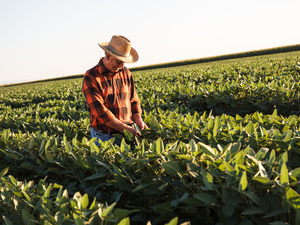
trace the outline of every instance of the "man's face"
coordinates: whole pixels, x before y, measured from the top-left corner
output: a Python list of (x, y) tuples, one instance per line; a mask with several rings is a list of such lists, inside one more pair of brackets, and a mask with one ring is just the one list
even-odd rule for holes
[(124, 62), (123, 62), (116, 58), (111, 55), (109, 55), (107, 60), (108, 64), (107, 66), (110, 71), (114, 73), (119, 71), (119, 69), (123, 69), (124, 65)]

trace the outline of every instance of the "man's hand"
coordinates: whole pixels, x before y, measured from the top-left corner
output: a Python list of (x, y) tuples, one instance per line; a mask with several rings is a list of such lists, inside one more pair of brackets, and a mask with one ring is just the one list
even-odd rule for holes
[(130, 132), (135, 136), (141, 136), (141, 133), (139, 131), (132, 127), (120, 121), (114, 117), (114, 118), (107, 122), (106, 125), (107, 125), (121, 132), (124, 132), (124, 128), (125, 129)]
[(141, 131), (144, 129), (148, 128), (148, 127), (144, 122), (139, 114), (133, 114), (133, 118), (134, 122), (138, 125)]
[(125, 129), (127, 130), (133, 134), (135, 136), (141, 136), (141, 133), (137, 130), (134, 128), (129, 126), (129, 127)]

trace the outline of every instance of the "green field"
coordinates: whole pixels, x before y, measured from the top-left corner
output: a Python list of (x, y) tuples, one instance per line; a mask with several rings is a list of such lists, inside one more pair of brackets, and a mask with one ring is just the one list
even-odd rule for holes
[(0, 206), (1, 224), (120, 224), (182, 224), (229, 225), (300, 224), (300, 118), (300, 51), (294, 52), (232, 59), (166, 68), (142, 70), (133, 72), (137, 92), (142, 103), (143, 117), (149, 128), (142, 132), (142, 137), (134, 137), (128, 132), (118, 137), (123, 139), (120, 148), (109, 141), (98, 147), (90, 137), (89, 116), (82, 91), (82, 75), (61, 79), (0, 87), (0, 189), (1, 199)]

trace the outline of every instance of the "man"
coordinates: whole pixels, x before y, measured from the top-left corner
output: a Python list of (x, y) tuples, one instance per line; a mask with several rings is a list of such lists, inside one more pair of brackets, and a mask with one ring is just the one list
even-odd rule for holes
[(141, 130), (148, 127), (141, 118), (142, 111), (139, 99), (135, 90), (133, 78), (131, 73), (124, 65), (124, 63), (133, 63), (137, 61), (139, 57), (135, 49), (131, 47), (131, 42), (123, 36), (118, 35), (114, 35), (109, 42), (98, 43), (101, 48), (105, 51), (105, 57), (101, 58), (98, 64), (86, 72), (83, 78), (83, 83), (82, 90), (85, 96), (90, 115), (91, 129), (91, 134), (92, 138), (96, 137), (104, 141), (113, 138), (113, 134), (124, 132), (124, 128), (135, 136), (141, 136), (140, 132), (129, 125), (135, 122)]

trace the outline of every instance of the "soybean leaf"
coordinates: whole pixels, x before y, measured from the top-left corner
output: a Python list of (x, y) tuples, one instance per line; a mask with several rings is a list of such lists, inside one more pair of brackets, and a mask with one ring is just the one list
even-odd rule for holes
[(80, 204), (81, 202), (81, 209), (84, 210), (86, 209), (89, 203), (89, 199), (87, 194), (84, 194), (82, 198)]
[(101, 218), (108, 216), (113, 210), (116, 204), (116, 202), (115, 202), (112, 204), (104, 210), (101, 214)]
[(246, 132), (251, 135), (253, 134), (255, 130), (254, 125), (252, 121), (251, 121), (246, 125), (245, 130)]
[(291, 225), (286, 222), (279, 221), (275, 221), (268, 224), (273, 225)]
[(179, 168), (178, 164), (173, 161), (168, 161), (163, 163), (162, 162), (162, 166), (165, 170), (168, 175), (172, 175), (171, 176), (176, 174), (180, 172), (180, 168)]
[(234, 209), (233, 205), (229, 204), (231, 205), (225, 205), (222, 207), (222, 211), (224, 215), (228, 217), (232, 216), (235, 210)]
[(97, 173), (95, 174), (94, 174), (84, 179), (84, 181), (98, 179), (104, 177), (106, 177), (108, 175), (104, 173)]
[(0, 177), (2, 177), (7, 174), (7, 173), (9, 169), (9, 167), (7, 167), (0, 172)]
[(34, 221), (35, 219), (33, 215), (32, 215), (24, 209), (22, 209), (22, 213), (23, 221), (24, 221), (26, 225), (34, 225)]
[(84, 222), (82, 218), (78, 217), (75, 219), (75, 221), (76, 225), (84, 225)]
[(289, 178), (288, 174), (288, 170), (285, 163), (284, 162), (281, 168), (280, 179), (281, 185), (285, 186), (288, 185)]
[(254, 202), (258, 205), (259, 205), (260, 201), (260, 199), (256, 193), (248, 191), (244, 192), (242, 192), (246, 195)]
[(266, 212), (261, 209), (257, 207), (253, 206), (252, 206), (248, 208), (241, 213), (243, 215), (252, 215), (265, 213)]
[(295, 169), (294, 169), (291, 174), (292, 177), (296, 178), (300, 177), (300, 167)]
[(130, 212), (129, 210), (116, 208), (113, 212), (114, 218), (115, 216), (118, 220), (119, 221), (123, 219), (128, 216)]
[(211, 156), (216, 157), (217, 157), (214, 150), (209, 146), (203, 143), (199, 142), (200, 146), (201, 146), (204, 153)]
[(283, 213), (287, 213), (288, 212), (284, 209), (276, 209), (274, 210), (262, 217), (263, 218), (267, 218), (276, 216)]
[(130, 140), (128, 141), (133, 141), (134, 137), (133, 134), (125, 129), (124, 130), (125, 139)]
[(288, 187), (287, 189), (286, 187), (286, 199), (287, 201), (294, 209), (299, 210), (300, 208), (300, 197), (298, 193), (294, 190), (292, 188)]
[(8, 218), (3, 215), (3, 218), (6, 225), (13, 225), (13, 224)]
[(205, 185), (208, 189), (212, 190), (214, 189), (213, 186), (213, 178), (206, 170), (201, 167), (201, 172), (203, 180), (203, 181)]
[(272, 150), (270, 155), (269, 158), (269, 164), (271, 165), (275, 162), (276, 154), (275, 156), (275, 152), (276, 151)]
[(244, 191), (246, 188), (248, 184), (246, 171), (244, 171), (241, 179), (239, 185), (239, 189), (240, 191)]
[(171, 208), (171, 202), (167, 201), (169, 202), (166, 202), (154, 208), (154, 211), (160, 214), (164, 214), (170, 212)]
[(198, 193), (193, 195), (196, 199), (200, 200), (205, 203), (209, 205), (217, 205), (217, 201), (215, 197), (209, 194), (205, 193)]
[(253, 225), (253, 222), (252, 221), (247, 219), (243, 219), (238, 225)]
[(269, 150), (268, 148), (261, 148), (257, 153), (255, 157), (256, 159), (261, 161), (262, 160), (263, 160)]
[(255, 180), (261, 183), (265, 184), (270, 183), (270, 179), (267, 177), (261, 177), (257, 176), (259, 177), (253, 177), (253, 180)]
[(178, 217), (176, 217), (172, 219), (169, 223), (165, 224), (166, 225), (177, 225), (178, 223)]
[(130, 225), (130, 221), (129, 217), (123, 219), (117, 224), (120, 225)]

